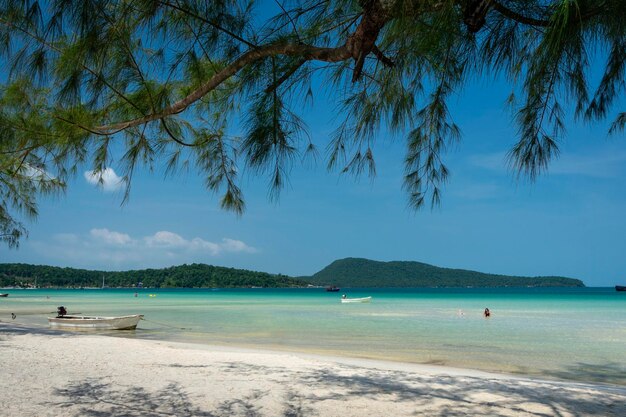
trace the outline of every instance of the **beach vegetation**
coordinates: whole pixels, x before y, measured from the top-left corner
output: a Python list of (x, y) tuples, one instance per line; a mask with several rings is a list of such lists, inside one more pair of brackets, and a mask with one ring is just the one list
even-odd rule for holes
[(295, 287), (307, 286), (307, 282), (280, 274), (275, 274), (201, 264), (187, 264), (165, 268), (122, 271), (101, 271), (52, 266), (11, 263), (0, 264), (0, 287), (14, 287), (31, 288), (35, 286), (42, 288), (100, 288), (105, 281), (107, 287), (118, 288), (231, 288), (260, 287), (264, 288)]
[[(609, 120), (609, 135), (624, 132), (626, 114), (615, 108), (624, 92), (626, 45), (626, 2), (619, 0), (301, 0), (276, 1), (230, 0), (206, 1), (184, 0), (0, 0), (0, 241), (15, 247), (27, 232), (22, 219), (36, 216), (39, 196), (62, 191), (80, 168), (103, 174), (112, 165), (123, 174), (126, 201), (130, 193), (134, 173), (140, 168), (170, 175), (188, 171), (203, 178), (207, 189), (220, 195), (220, 207), (241, 214), (246, 206), (240, 182), (243, 170), (267, 179), (271, 199), (278, 197), (294, 164), (325, 152), (327, 168), (358, 176), (376, 173), (375, 143), (388, 137), (404, 137), (404, 184), (410, 208), (439, 204), (450, 173), (445, 163), (446, 150), (461, 139), (461, 132), (449, 109), (450, 99), (481, 79), (502, 79), (509, 83), (512, 120), (519, 130), (509, 154), (510, 167), (520, 175), (535, 180), (559, 153), (559, 143), (566, 138), (566, 122), (571, 115), (589, 123)], [(303, 119), (320, 96), (336, 107), (335, 133), (314, 142)]]
[(100, 287), (104, 281), (107, 287), (136, 288), (249, 288), (253, 287), (270, 288), (320, 286), (337, 285), (341, 287), (402, 287), (409, 288), (428, 287), (432, 288), (461, 287), (584, 287), (583, 282), (577, 279), (551, 276), (527, 277), (490, 274), (461, 269), (443, 268), (419, 262), (382, 262), (359, 258), (347, 258), (334, 261), (312, 276), (292, 277), (281, 274), (275, 274), (201, 264), (180, 265), (165, 268), (122, 271), (101, 271), (38, 265), (7, 263), (0, 264), (0, 287), (18, 287), (25, 288), (42, 287), (71, 288), (89, 288)]

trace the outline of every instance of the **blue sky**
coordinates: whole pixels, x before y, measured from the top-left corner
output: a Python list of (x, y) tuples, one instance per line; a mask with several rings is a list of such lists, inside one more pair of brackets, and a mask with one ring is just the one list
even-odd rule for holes
[[(277, 203), (267, 200), (267, 180), (244, 172), (241, 183), (248, 207), (242, 218), (219, 209), (219, 196), (205, 191), (201, 178), (193, 173), (164, 179), (163, 174), (140, 171), (134, 177), (130, 200), (122, 206), (123, 192), (115, 186), (115, 173), (110, 171), (106, 188), (92, 184), (84, 166), (62, 197), (41, 199), (39, 219), (26, 224), (31, 234), (16, 251), (0, 246), (0, 262), (21, 262), (109, 270), (141, 269), (196, 262), (293, 275), (311, 275), (339, 257), (363, 257), (382, 261), (401, 260), (420, 261), (440, 266), (514, 275), (560, 275), (582, 279), (588, 286), (607, 286), (626, 282), (626, 148), (623, 134), (607, 138), (608, 122), (586, 125), (571, 120), (559, 159), (534, 183), (519, 179), (508, 169), (504, 157), (517, 138), (510, 110), (503, 105), (511, 88), (504, 83), (481, 80), (472, 83), (448, 104), (464, 135), (461, 143), (445, 155), (451, 177), (443, 195), (441, 207), (412, 212), (402, 188), (404, 140), (381, 131), (375, 150), (377, 178), (354, 178), (326, 171), (323, 157), (314, 166), (294, 166), (288, 184)], [(323, 154), (330, 133), (336, 128), (331, 107), (318, 92), (316, 106), (304, 115), (314, 141)]]
[[(376, 148), (377, 176), (372, 180), (366, 177), (357, 180), (326, 170), (323, 161), (308, 167), (294, 166), (288, 186), (276, 204), (267, 199), (266, 179), (244, 173), (242, 182), (248, 209), (241, 218), (218, 208), (218, 197), (204, 190), (201, 179), (191, 174), (164, 179), (162, 175), (143, 171), (135, 176), (130, 201), (122, 206), (122, 191), (92, 185), (85, 174), (76, 176), (65, 196), (41, 200), (39, 220), (29, 224), (30, 234), (18, 250), (0, 249), (0, 259), (5, 262), (22, 262), (109, 270), (138, 269), (198, 262), (294, 275), (310, 275), (336, 259), (347, 257), (364, 257), (377, 260), (414, 260), (442, 266), (516, 275), (560, 275), (580, 278), (589, 286), (613, 285), (624, 281), (626, 268), (626, 197), (624, 182), (626, 175), (626, 150), (622, 137), (606, 138), (607, 125), (571, 125), (559, 159), (534, 183), (519, 179), (506, 167), (505, 154), (515, 140), (515, 127), (502, 103), (508, 91), (505, 86), (479, 82), (450, 103), (451, 111), (465, 134), (462, 142), (446, 155), (452, 175), (439, 209), (414, 212), (407, 208), (405, 193), (401, 190), (404, 147), (402, 138), (388, 139), (383, 132)], [(335, 126), (324, 102), (307, 114), (314, 139), (321, 145)]]

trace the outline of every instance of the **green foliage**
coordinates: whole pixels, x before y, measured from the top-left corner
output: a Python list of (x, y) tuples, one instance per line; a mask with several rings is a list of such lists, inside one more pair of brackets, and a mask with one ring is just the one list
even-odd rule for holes
[[(612, 118), (611, 135), (624, 131), (626, 113), (614, 111), (626, 85), (626, 3), (622, 0), (371, 0), (292, 0), (285, 2), (242, 0), (195, 1), (113, 0), (0, 0), (0, 60), (9, 73), (0, 82), (0, 239), (15, 246), (25, 229), (18, 217), (36, 216), (39, 195), (62, 191), (67, 180), (80, 167), (101, 171), (112, 165), (123, 173), (128, 194), (137, 167), (163, 167), (168, 175), (194, 168), (203, 176), (208, 190), (222, 194), (221, 207), (242, 214), (246, 203), (238, 182), (244, 167), (268, 178), (271, 198), (278, 197), (292, 165), (319, 147), (307, 134), (301, 118), (319, 93), (331, 97), (341, 112), (334, 136), (318, 139), (327, 150), (328, 167), (351, 175), (376, 174), (374, 149), (382, 128), (406, 137), (404, 186), (412, 208), (438, 204), (450, 174), (443, 160), (448, 147), (462, 137), (447, 103), (467, 85), (483, 77), (501, 76), (510, 82), (518, 138), (509, 155), (512, 168), (533, 179), (547, 169), (566, 133), (564, 118), (568, 111), (589, 122)], [(591, 71), (605, 58), (601, 81), (591, 86)], [(487, 8), (470, 9), (476, 3), (489, 4)]]
[(150, 269), (115, 272), (97, 271), (69, 268), (23, 264), (0, 264), (0, 287), (11, 286), (61, 287), (66, 288), (101, 287), (103, 278), (107, 287), (136, 287), (140, 281), (147, 288), (165, 288), (169, 287), (196, 288), (270, 287), (298, 287), (307, 286), (306, 282), (283, 275), (278, 275), (231, 268), (220, 267), (202, 264), (196, 264), (177, 266), (161, 269)]
[(356, 258), (346, 258), (332, 263), (311, 277), (294, 278), (280, 274), (276, 275), (260, 272), (198, 264), (175, 266), (167, 268), (124, 271), (117, 272), (88, 270), (24, 264), (0, 264), (0, 287), (13, 286), (63, 287), (67, 288), (100, 287), (104, 277), (107, 287), (136, 287), (140, 281), (147, 288), (221, 288), (254, 287), (274, 288), (281, 287), (303, 287), (311, 283), (318, 285), (337, 285), (343, 287), (467, 287), (584, 286), (581, 280), (561, 277), (518, 277), (489, 274), (459, 269), (448, 269), (417, 262), (380, 262)]
[(342, 287), (484, 287), (556, 287), (560, 286), (579, 287), (584, 287), (583, 282), (577, 279), (547, 276), (543, 277), (520, 277), (482, 273), (468, 270), (442, 268), (419, 262), (381, 262), (357, 258), (348, 258), (335, 261), (311, 277), (301, 277), (318, 285), (336, 285)]

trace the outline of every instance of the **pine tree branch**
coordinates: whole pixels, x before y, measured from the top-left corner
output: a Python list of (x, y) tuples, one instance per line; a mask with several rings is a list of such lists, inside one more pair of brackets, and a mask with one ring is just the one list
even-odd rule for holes
[(190, 94), (162, 110), (139, 118), (124, 122), (101, 126), (94, 128), (93, 132), (102, 135), (111, 135), (123, 130), (180, 113), (210, 92), (248, 65), (265, 58), (279, 55), (298, 56), (306, 61), (313, 60), (329, 62), (338, 62), (351, 58), (352, 54), (345, 45), (334, 48), (317, 47), (303, 44), (273, 44), (251, 50), (247, 52), (217, 73)]
[(493, 8), (497, 11), (504, 16), (508, 18), (527, 25), (543, 27), (547, 27), (551, 24), (548, 20), (544, 20), (536, 19), (531, 17), (525, 16), (510, 9), (504, 6), (496, 0), (493, 4)]
[[(54, 52), (61, 54), (62, 50), (39, 36), (13, 23), (0, 18), (0, 23), (10, 29), (14, 29), (29, 37)], [(94, 70), (80, 61), (78, 64), (85, 70), (100, 81), (115, 94), (134, 108), (139, 110), (138, 106), (129, 99), (120, 91), (110, 84), (102, 74)]]
[[(506, 7), (497, 1), (493, 1), (493, 8), (499, 12), (499, 13), (508, 18), (527, 25), (541, 27), (549, 27), (552, 23), (548, 20), (534, 18), (523, 15)], [(604, 1), (600, 1), (595, 7), (591, 7), (584, 13), (575, 17), (583, 22), (584, 21), (592, 18), (602, 13), (606, 5)]]
[(258, 46), (248, 41), (240, 36), (225, 28), (215, 22), (205, 18), (190, 10), (181, 7), (177, 4), (172, 3), (167, 1), (158, 1), (162, 5), (174, 9), (189, 16), (199, 20), (209, 25), (233, 38), (239, 41), (252, 48), (257, 48)]
[(385, 66), (389, 67), (393, 67), (396, 65), (395, 64), (391, 59), (384, 55), (384, 54), (375, 44), (372, 49), (372, 51), (378, 60), (382, 62)]
[(265, 93), (269, 93), (273, 92), (281, 85), (299, 69), (303, 64), (307, 62), (304, 58), (298, 61), (291, 67), (280, 77), (276, 80), (269, 86), (265, 89)]

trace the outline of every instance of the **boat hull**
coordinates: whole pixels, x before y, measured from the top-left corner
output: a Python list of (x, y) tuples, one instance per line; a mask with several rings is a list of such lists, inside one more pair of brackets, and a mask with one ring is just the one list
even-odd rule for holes
[(341, 299), (341, 303), (367, 303), (371, 302), (372, 297), (370, 296), (371, 297), (357, 298), (343, 298)]
[(49, 324), (51, 328), (74, 330), (131, 330), (136, 328), (138, 323), (143, 317), (143, 315), (128, 315), (130, 316), (112, 317), (101, 317), (79, 316), (48, 317)]
[(615, 286), (616, 291), (626, 291), (626, 286)]
[(7, 293), (2, 293), (1, 295), (0, 293), (0, 297), (8, 297), (9, 294)]

